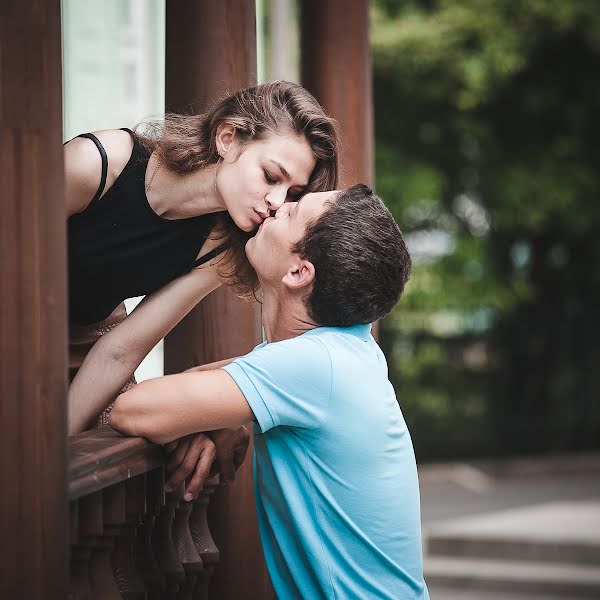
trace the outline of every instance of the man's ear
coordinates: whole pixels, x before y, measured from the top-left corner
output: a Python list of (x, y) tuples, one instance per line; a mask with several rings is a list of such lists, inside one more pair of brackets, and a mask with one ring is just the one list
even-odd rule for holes
[(315, 277), (315, 267), (311, 262), (305, 259), (299, 259), (293, 266), (292, 265), (282, 279), (283, 284), (292, 291), (301, 291), (313, 284)]
[(221, 157), (224, 157), (231, 148), (235, 139), (236, 130), (234, 126), (226, 122), (220, 124), (217, 129), (216, 136), (216, 143), (217, 151)]

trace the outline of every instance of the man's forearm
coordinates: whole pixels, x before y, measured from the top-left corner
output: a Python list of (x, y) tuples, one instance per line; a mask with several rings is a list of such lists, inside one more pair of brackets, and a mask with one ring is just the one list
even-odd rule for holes
[(165, 443), (192, 433), (230, 427), (237, 427), (253, 419), (253, 413), (237, 385), (224, 370), (212, 370), (203, 372), (189, 372), (148, 380), (119, 396), (110, 414), (109, 423), (113, 428), (127, 435), (145, 437), (157, 443)]
[(223, 367), (228, 365), (238, 357), (233, 357), (235, 358), (230, 358), (202, 365), (196, 366), (186, 370), (185, 372), (198, 372), (219, 369)]

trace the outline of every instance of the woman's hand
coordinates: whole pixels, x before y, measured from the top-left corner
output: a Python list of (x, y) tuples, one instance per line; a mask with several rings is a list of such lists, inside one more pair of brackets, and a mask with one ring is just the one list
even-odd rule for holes
[(221, 484), (229, 484), (234, 480), (235, 472), (242, 464), (246, 455), (250, 437), (248, 431), (243, 426), (235, 429), (221, 429), (209, 432), (192, 434), (166, 444), (165, 448), (170, 455), (167, 465), (167, 471), (170, 475), (164, 489), (169, 492), (175, 489), (187, 478), (191, 477), (185, 489), (183, 499), (189, 501), (197, 497), (207, 480), (219, 474)]

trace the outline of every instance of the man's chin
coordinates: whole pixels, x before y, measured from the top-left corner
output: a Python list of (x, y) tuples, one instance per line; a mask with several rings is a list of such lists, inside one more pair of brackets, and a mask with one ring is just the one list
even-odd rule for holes
[(254, 236), (250, 238), (249, 238), (245, 244), (245, 253), (252, 267), (256, 269), (253, 259), (255, 243), (255, 238)]

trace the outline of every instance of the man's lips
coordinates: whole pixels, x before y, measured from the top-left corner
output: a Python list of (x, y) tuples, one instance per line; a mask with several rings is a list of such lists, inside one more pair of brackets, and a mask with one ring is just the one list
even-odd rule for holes
[(258, 229), (258, 231), (260, 231), (262, 230), (264, 225), (274, 217), (268, 217), (263, 220), (263, 221), (260, 225)]

